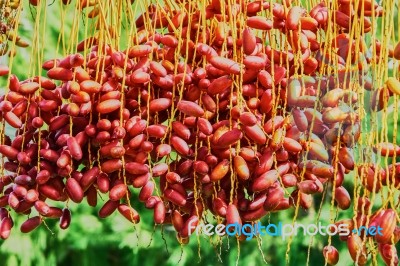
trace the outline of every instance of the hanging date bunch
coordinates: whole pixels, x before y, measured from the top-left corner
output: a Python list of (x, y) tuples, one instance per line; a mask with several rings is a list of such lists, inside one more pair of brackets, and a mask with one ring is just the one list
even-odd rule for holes
[(17, 46), (24, 48), (30, 46), (27, 42), (21, 39), (21, 37), (17, 35), (18, 23), (19, 12), (21, 11), (21, 2), (18, 0), (9, 1), (11, 0), (2, 0), (0, 3), (0, 56), (6, 55), (7, 53), (10, 55), (16, 51), (11, 49), (15, 49), (14, 46), (9, 47), (12, 42)]
[[(4, 160), (0, 182), (0, 237), (7, 240), (13, 228), (13, 217), (20, 214), (28, 217), (19, 229), (25, 234), (37, 228), (47, 219), (59, 219), (61, 228), (66, 229), (73, 220), (67, 202), (82, 203), (85, 199), (90, 206), (102, 205), (98, 217), (105, 218), (117, 211), (132, 223), (140, 223), (140, 215), (136, 210), (140, 204), (153, 211), (155, 224), (171, 225), (176, 231), (179, 242), (187, 243), (196, 226), (206, 222), (204, 216), (211, 212), (217, 221), (227, 224), (251, 224), (274, 212), (316, 208), (315, 196), (324, 193), (336, 211), (354, 209), (353, 217), (332, 222), (348, 224), (351, 234), (340, 239), (346, 242), (350, 254), (356, 265), (369, 265), (372, 260), (370, 251), (374, 248), (387, 265), (398, 265), (396, 246), (400, 238), (400, 164), (396, 163), (400, 148), (396, 143), (364, 130), (367, 112), (372, 117), (387, 110), (388, 102), (400, 96), (400, 83), (396, 71), (389, 74), (387, 67), (389, 60), (397, 68), (400, 51), (390, 34), (376, 36), (376, 19), (393, 15), (392, 6), (371, 1), (325, 1), (315, 5), (299, 6), (295, 1), (213, 1), (202, 1), (201, 9), (192, 2), (176, 1), (178, 5), (151, 4), (130, 21), (129, 46), (121, 49), (115, 33), (112, 37), (100, 33), (110, 30), (105, 18), (114, 11), (122, 17), (126, 14), (111, 4), (85, 3), (98, 11), (89, 17), (96, 20), (98, 33), (74, 45), (74, 51), (61, 58), (48, 58), (41, 62), (43, 73), (21, 81), (4, 66), (0, 67), (0, 75), (8, 76), (8, 87), (0, 102), (0, 114), (3, 121), (0, 150)], [(337, 251), (327, 238), (323, 254), (328, 264), (335, 265), (339, 260)], [(352, 230), (364, 226), (379, 226), (384, 229), (381, 235), (372, 236), (353, 234)], [(6, 126), (15, 129), (15, 136), (4, 134)], [(65, 202), (65, 208), (55, 207), (55, 202)], [(387, 198), (378, 205), (374, 198)], [(365, 96), (370, 100), (368, 109)], [(78, 2), (77, 7), (86, 6)]]

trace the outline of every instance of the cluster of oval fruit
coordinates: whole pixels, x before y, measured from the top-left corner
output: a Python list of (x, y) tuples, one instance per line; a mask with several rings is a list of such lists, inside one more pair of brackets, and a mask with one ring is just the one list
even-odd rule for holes
[[(398, 213), (391, 208), (384, 207), (371, 213), (372, 205), (366, 196), (355, 201), (343, 185), (345, 174), (353, 170), (367, 193), (378, 193), (385, 186), (399, 190), (400, 168), (397, 164), (386, 169), (374, 164), (359, 163), (354, 158), (353, 149), (360, 138), (361, 126), (357, 89), (361, 86), (368, 90), (374, 89), (366, 74), (370, 61), (365, 43), (356, 41), (348, 32), (352, 23), (364, 25), (364, 33), (369, 32), (372, 25), (368, 18), (371, 14), (382, 15), (380, 7), (366, 0), (360, 8), (349, 8), (349, 1), (341, 1), (334, 17), (329, 17), (328, 7), (322, 3), (308, 11), (298, 6), (291, 7), (259, 1), (224, 6), (229, 12), (223, 12), (220, 1), (213, 0), (206, 10), (206, 19), (198, 12), (188, 16), (189, 12), (175, 11), (171, 18), (151, 6), (146, 17), (153, 18), (155, 27), (166, 29), (164, 34), (141, 29), (135, 37), (135, 44), (124, 51), (116, 50), (96, 38), (88, 38), (77, 45), (77, 52), (87, 51), (86, 57), (79, 53), (43, 62), (43, 69), (47, 71), (47, 77), (37, 76), (22, 81), (10, 74), (9, 89), (0, 102), (1, 116), (8, 125), (16, 129), (16, 136), (12, 139), (6, 135), (1, 139), (0, 152), (6, 160), (2, 166), (6, 172), (0, 179), (0, 238), (7, 239), (13, 226), (10, 209), (19, 214), (36, 214), (21, 225), (21, 232), (31, 232), (47, 218), (60, 218), (60, 228), (66, 229), (71, 221), (70, 209), (51, 206), (53, 201), (72, 201), (80, 204), (85, 197), (90, 206), (97, 206), (98, 193), (108, 194), (109, 198), (101, 207), (98, 215), (103, 219), (116, 211), (135, 224), (141, 217), (134, 208), (139, 200), (149, 209), (153, 209), (155, 224), (173, 224), (180, 242), (187, 242), (192, 231), (188, 224), (196, 225), (202, 221), (203, 213), (208, 210), (228, 223), (251, 223), (270, 213), (297, 207), (307, 209), (313, 207), (313, 195), (331, 187), (338, 208), (345, 209), (357, 203), (357, 216), (347, 222), (351, 228), (374, 224), (384, 227), (383, 236), (375, 237), (381, 257), (389, 265), (398, 264), (395, 246), (399, 239)], [(352, 258), (360, 265), (367, 264), (366, 237), (352, 234), (345, 238)], [(287, 37), (289, 49), (266, 45), (260, 36), (277, 29)], [(341, 29), (331, 44), (332, 50), (324, 55), (324, 44), (317, 39), (318, 32), (327, 30), (328, 25)], [(231, 12), (247, 14), (246, 25), (235, 32), (228, 20)], [(385, 157), (400, 154), (400, 147), (390, 143), (380, 143), (375, 150)], [(330, 245), (323, 250), (327, 263), (337, 264), (337, 251)], [(400, 85), (397, 79), (391, 79), (387, 84), (389, 95), (398, 94)], [(321, 77), (320, 73), (326, 73), (329, 64), (334, 64), (339, 74), (329, 73)], [(347, 77), (355, 72), (360, 76), (359, 83), (351, 83)], [(139, 29), (145, 22), (145, 15), (135, 20)], [(203, 19), (213, 25), (209, 29), (200, 27)], [(258, 14), (271, 10), (271, 20)], [(8, 75), (8, 69), (1, 66), (0, 75)], [(131, 194), (136, 188), (140, 191), (136, 200)], [(361, 12), (365, 16), (361, 22), (356, 15)], [(345, 62), (350, 59), (353, 63), (351, 70)], [(179, 36), (175, 35), (177, 28), (181, 29)]]
[(24, 48), (30, 46), (26, 41), (22, 40), (20, 36), (16, 33), (17, 21), (17, 13), (21, 2), (18, 0), (1, 0), (0, 3), (0, 56), (6, 55), (7, 53), (10, 55), (15, 54), (15, 50), (10, 49), (10, 42), (13, 42), (17, 46)]

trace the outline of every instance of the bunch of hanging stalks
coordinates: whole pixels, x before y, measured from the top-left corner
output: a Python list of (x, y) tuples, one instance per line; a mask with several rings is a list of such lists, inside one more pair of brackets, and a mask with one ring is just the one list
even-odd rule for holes
[[(12, 231), (14, 214), (29, 216), (19, 229), (26, 234), (50, 219), (60, 219), (60, 228), (67, 229), (73, 219), (67, 202), (81, 203), (85, 198), (90, 206), (97, 206), (99, 194), (104, 194), (98, 217), (105, 218), (117, 211), (132, 223), (140, 223), (140, 215), (135, 209), (140, 204), (154, 211), (154, 223), (174, 227), (179, 243), (186, 244), (199, 223), (250, 224), (276, 212), (292, 211), (294, 224), (300, 210), (317, 208), (319, 220), (323, 201), (330, 202), (330, 222), (349, 226), (350, 234), (342, 237), (356, 265), (378, 264), (378, 255), (388, 265), (398, 265), (396, 246), (400, 238), (400, 163), (395, 162), (400, 153), (400, 146), (396, 144), (397, 126), (397, 103), (400, 90), (399, 73), (400, 47), (396, 41), (400, 21), (394, 21), (399, 2), (366, 0), (312, 1), (237, 1), (231, 0), (169, 1), (55, 1), (62, 11), (61, 20), (72, 20), (73, 30), (67, 37), (61, 31), (59, 41), (63, 43), (63, 58), (43, 58), (42, 20), (46, 21), (46, 1), (28, 1), (36, 10), (35, 30), (32, 34), (32, 60), (28, 79), (21, 80), (11, 72), (14, 54), (10, 54), (9, 66), (0, 66), (0, 75), (8, 79), (5, 95), (0, 98), (1, 136), (0, 152), (3, 156), (0, 181), (0, 238), (7, 239)], [(21, 46), (16, 27), (18, 20), (14, 13), (24, 12), (20, 3), (1, 1), (0, 7), (9, 11), (2, 14), (0, 32), (11, 42)], [(327, 265), (336, 265), (340, 258), (328, 235), (323, 253)], [(381, 226), (383, 231), (375, 236), (351, 233), (362, 227)], [(388, 116), (394, 117), (393, 139), (387, 138)], [(353, 215), (344, 220), (336, 220), (339, 212), (351, 208)], [(4, 134), (9, 126), (15, 130), (15, 136)], [(53, 207), (55, 201), (64, 202), (65, 208)], [(67, 18), (64, 12), (71, 8), (75, 15)], [(131, 193), (140, 191), (134, 201)], [(215, 220), (204, 219), (211, 213)]]

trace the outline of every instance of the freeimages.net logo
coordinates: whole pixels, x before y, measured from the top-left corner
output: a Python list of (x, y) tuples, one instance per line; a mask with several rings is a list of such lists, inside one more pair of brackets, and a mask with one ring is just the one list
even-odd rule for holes
[(348, 224), (344, 224), (334, 225), (336, 224), (322, 225), (321, 223), (304, 225), (296, 222), (293, 224), (284, 224), (280, 222), (277, 224), (271, 223), (267, 225), (263, 225), (260, 221), (254, 224), (246, 224), (242, 225), (237, 223), (229, 224), (219, 224), (215, 225), (211, 224), (200, 224), (196, 227), (192, 222), (188, 224), (188, 232), (194, 232), (198, 235), (203, 234), (209, 236), (217, 235), (222, 236), (226, 235), (231, 236), (242, 235), (246, 236), (246, 240), (250, 240), (256, 236), (267, 236), (280, 237), (284, 240), (291, 236), (303, 235), (306, 236), (314, 236), (318, 234), (323, 236), (327, 235), (334, 236), (332, 235), (346, 236), (352, 233), (360, 235), (363, 233), (369, 236), (382, 235), (383, 228), (379, 226), (373, 226), (369, 227), (361, 226), (360, 228), (351, 230), (350, 229)]

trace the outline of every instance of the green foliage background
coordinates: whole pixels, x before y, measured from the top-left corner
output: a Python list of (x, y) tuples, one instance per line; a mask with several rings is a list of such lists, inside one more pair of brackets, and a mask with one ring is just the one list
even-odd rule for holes
[[(134, 191), (131, 204), (141, 213), (141, 222), (134, 226), (127, 221), (117, 213), (104, 220), (97, 218), (97, 212), (105, 200), (100, 198), (97, 208), (90, 208), (86, 203), (78, 205), (72, 203), (68, 204), (72, 212), (72, 223), (69, 229), (64, 231), (59, 229), (58, 221), (46, 220), (46, 226), (42, 226), (27, 236), (19, 232), (19, 225), (24, 221), (25, 217), (16, 218), (16, 222), (10, 238), (6, 241), (0, 242), (0, 265), (48, 266), (55, 265), (190, 265), (244, 265), (251, 266), (265, 264), (264, 260), (274, 266), (286, 265), (285, 258), (287, 247), (287, 240), (283, 241), (278, 237), (267, 236), (260, 239), (242, 242), (239, 249), (235, 238), (223, 238), (221, 243), (216, 239), (192, 236), (189, 244), (184, 246), (179, 245), (171, 226), (153, 227), (152, 210), (146, 210), (137, 199), (137, 191)], [(324, 265), (322, 250), (323, 246), (327, 244), (327, 239), (319, 237), (313, 238), (301, 236), (294, 237), (289, 254), (291, 265), (305, 265), (307, 261), (309, 242), (312, 241), (309, 258), (309, 265)], [(58, 0), (53, 5), (48, 7), (47, 20), (40, 23), (45, 23), (46, 32), (41, 44), (44, 50), (44, 60), (62, 56), (56, 50), (61, 24)], [(31, 63), (31, 48), (24, 49), (18, 48), (12, 71), (22, 80), (28, 77), (27, 71)], [(34, 31), (35, 12), (25, 5), (19, 32), (24, 39), (30, 42)], [(273, 222), (291, 223), (295, 211), (291, 210), (281, 213), (273, 214), (263, 219), (263, 223)], [(345, 243), (339, 241), (337, 236), (331, 239), (340, 252), (340, 265), (352, 265)], [(305, 224), (317, 223), (317, 213), (312, 209), (308, 211), (300, 211), (297, 222)], [(329, 196), (328, 194), (319, 221), (325, 225), (329, 224), (330, 211)], [(70, 8), (64, 22), (64, 30), (67, 38), (71, 28), (71, 16), (74, 8)], [(351, 217), (351, 211), (339, 211), (338, 219)], [(0, 87), (5, 87), (6, 81), (3, 77), (0, 81)], [(0, 63), (6, 64), (8, 59), (0, 56)], [(351, 182), (346, 186), (351, 190)], [(319, 205), (315, 205), (315, 209), (319, 210)], [(82, 40), (83, 34), (81, 30), (80, 35)]]

